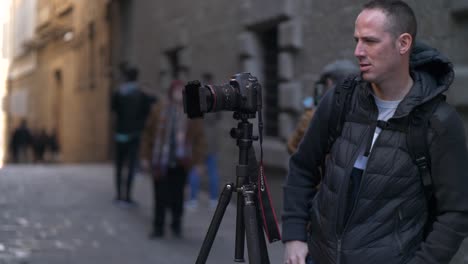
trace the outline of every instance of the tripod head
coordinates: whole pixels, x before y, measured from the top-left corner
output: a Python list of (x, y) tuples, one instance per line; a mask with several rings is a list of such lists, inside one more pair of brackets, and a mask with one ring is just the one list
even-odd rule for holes
[(246, 113), (234, 112), (233, 117), (234, 119), (239, 120), (240, 120), (238, 124), (237, 128), (232, 128), (230, 132), (230, 136), (235, 139), (240, 140), (246, 140), (250, 141), (251, 144), (252, 140), (254, 140), (255, 141), (259, 139), (258, 136), (252, 136), (252, 130), (253, 126), (248, 120), (248, 119), (255, 118), (255, 114)]
[[(236, 139), (236, 143), (239, 149), (239, 160), (238, 164), (236, 168), (236, 174), (237, 178), (236, 183), (236, 188), (240, 188), (242, 186), (246, 184), (255, 184), (257, 176), (256, 174), (257, 170), (257, 161), (255, 157), (255, 154), (252, 148), (252, 142), (257, 140), (260, 138), (257, 136), (253, 136), (253, 124), (249, 122), (248, 118), (255, 118), (255, 114), (243, 113), (238, 112), (234, 112), (233, 116), (235, 120), (240, 120), (236, 128), (232, 128), (230, 132), (230, 136), (235, 139)], [(254, 173), (249, 173), (250, 170)]]

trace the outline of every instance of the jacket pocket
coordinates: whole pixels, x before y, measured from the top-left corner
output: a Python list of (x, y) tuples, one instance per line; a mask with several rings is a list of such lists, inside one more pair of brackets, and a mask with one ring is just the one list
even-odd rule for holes
[(311, 200), (307, 203), (308, 207), (309, 217), (309, 223), (310, 225), (314, 225), (314, 227), (319, 226), (320, 226), (320, 215), (319, 204), (318, 200), (319, 200), (320, 191), (321, 190), (317, 191), (313, 199)]

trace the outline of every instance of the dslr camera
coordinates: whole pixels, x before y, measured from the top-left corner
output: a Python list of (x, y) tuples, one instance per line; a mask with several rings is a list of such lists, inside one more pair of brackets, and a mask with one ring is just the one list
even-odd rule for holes
[(220, 85), (203, 85), (197, 80), (188, 82), (183, 92), (184, 112), (191, 118), (197, 118), (202, 117), (205, 113), (221, 111), (233, 111), (254, 118), (257, 111), (261, 110), (262, 105), (261, 90), (261, 86), (256, 77), (248, 73), (239, 73), (232, 76), (228, 83)]

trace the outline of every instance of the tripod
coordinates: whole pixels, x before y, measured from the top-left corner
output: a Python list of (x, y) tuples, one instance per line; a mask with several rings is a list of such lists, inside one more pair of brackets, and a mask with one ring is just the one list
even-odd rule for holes
[(249, 263), (256, 264), (269, 264), (269, 258), (262, 226), (258, 209), (257, 188), (256, 182), (257, 178), (256, 171), (249, 177), (249, 160), (256, 165), (256, 161), (255, 154), (252, 148), (252, 140), (257, 140), (258, 138), (252, 136), (252, 131), (253, 125), (247, 120), (250, 118), (255, 118), (255, 114), (249, 114), (234, 112), (234, 119), (240, 120), (237, 127), (231, 130), (231, 137), (237, 139), (237, 145), (239, 149), (239, 162), (236, 168), (236, 184), (230, 183), (226, 184), (220, 196), (218, 203), (208, 230), (199, 253), (196, 264), (205, 264), (223, 217), (227, 207), (231, 199), (233, 192), (237, 192), (237, 210), (236, 225), (235, 248), (234, 262), (245, 262), (244, 257), (244, 242), (247, 241), (247, 246)]

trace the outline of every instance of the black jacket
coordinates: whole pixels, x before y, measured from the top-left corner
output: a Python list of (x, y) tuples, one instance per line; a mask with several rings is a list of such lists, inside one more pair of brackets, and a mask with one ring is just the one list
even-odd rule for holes
[[(146, 94), (136, 87), (128, 92), (117, 91), (112, 95), (111, 104), (112, 111), (115, 112), (116, 124), (115, 132), (120, 134), (139, 135), (143, 129), (152, 104), (154, 103), (156, 99)], [(133, 83), (126, 83), (121, 86), (127, 85), (128, 86), (132, 85), (137, 86)]]
[[(408, 152), (405, 132), (386, 130), (382, 131), (373, 146), (351, 214), (346, 223), (344, 213), (348, 204), (346, 200), (350, 174), (362, 144), (366, 144), (373, 135), (371, 125), (346, 121), (342, 132), (327, 154), (328, 121), (334, 99), (332, 90), (323, 99), (297, 152), (291, 157), (289, 172), (284, 188), (283, 241), (307, 240), (306, 224), (310, 221), (309, 235), (309, 252), (318, 264), (341, 263), (449, 263), (462, 241), (468, 234), (468, 194), (465, 190), (468, 185), (468, 156), (463, 125), (455, 110), (445, 102), (440, 104), (431, 118), (428, 139), (431, 158), (431, 169), (436, 200), (436, 219), (428, 236), (424, 237), (424, 227), (427, 220), (428, 207), (418, 169)], [(387, 122), (394, 122), (409, 115), (415, 107), (446, 91), (453, 80), (454, 73), (450, 62), (435, 50), (423, 45), (417, 45), (413, 51), (411, 63), (411, 73), (415, 83), (410, 92), (399, 105), (393, 117)], [(377, 120), (378, 112), (368, 83), (360, 81), (351, 100), (351, 112), (371, 120)]]

